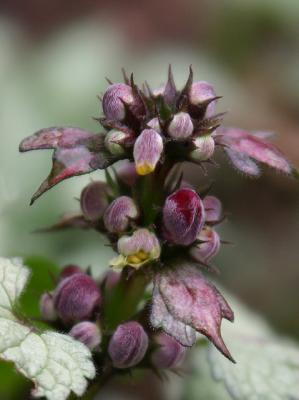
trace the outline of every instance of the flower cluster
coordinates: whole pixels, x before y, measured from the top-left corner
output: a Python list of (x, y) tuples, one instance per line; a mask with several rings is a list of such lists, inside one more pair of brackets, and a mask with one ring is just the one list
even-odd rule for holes
[[(257, 176), (261, 173), (258, 163), (265, 164), (283, 173), (291, 175), (297, 173), (278, 149), (267, 140), (270, 135), (266, 132), (250, 133), (240, 129), (220, 127), (224, 114), (215, 113), (216, 103), (219, 98), (212, 85), (204, 81), (193, 82), (192, 68), (184, 88), (177, 90), (170, 67), (166, 85), (154, 90), (145, 84), (142, 91), (135, 83), (132, 75), (129, 79), (124, 73), (124, 83), (111, 84), (101, 99), (104, 116), (98, 119), (105, 132), (95, 134), (78, 128), (62, 127), (44, 129), (22, 141), (20, 148), (21, 152), (38, 149), (54, 149), (52, 170), (32, 198), (32, 203), (43, 193), (64, 179), (105, 168), (106, 182), (93, 181), (83, 189), (80, 200), (81, 212), (76, 215), (66, 216), (50, 229), (77, 227), (97, 230), (103, 234), (116, 253), (110, 264), (113, 270), (97, 281), (76, 266), (69, 266), (63, 269), (55, 290), (41, 298), (41, 311), (45, 319), (70, 328), (70, 334), (101, 354), (97, 359), (101, 363), (111, 363), (115, 369), (131, 368), (137, 365), (154, 368), (174, 368), (182, 358), (186, 349), (195, 343), (198, 333), (205, 335), (228, 359), (234, 361), (221, 336), (220, 329), (222, 318), (233, 321), (233, 312), (218, 290), (204, 277), (203, 270), (214, 270), (211, 261), (221, 248), (221, 240), (215, 228), (224, 219), (221, 201), (205, 189), (197, 190), (184, 180), (180, 167), (182, 162), (190, 162), (204, 168), (211, 163), (217, 149), (224, 150), (235, 168), (247, 175)], [(153, 292), (150, 301), (144, 301), (144, 292), (150, 282), (153, 282)], [(118, 301), (120, 310), (110, 312)], [(114, 163), (116, 168), (107, 168)]]

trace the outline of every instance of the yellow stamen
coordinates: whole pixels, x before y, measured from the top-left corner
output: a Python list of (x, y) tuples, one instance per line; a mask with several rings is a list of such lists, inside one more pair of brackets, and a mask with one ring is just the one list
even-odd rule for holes
[(137, 164), (136, 167), (136, 171), (138, 175), (145, 175), (149, 174), (155, 170), (155, 166), (151, 164), (144, 162), (146, 163), (141, 164)]

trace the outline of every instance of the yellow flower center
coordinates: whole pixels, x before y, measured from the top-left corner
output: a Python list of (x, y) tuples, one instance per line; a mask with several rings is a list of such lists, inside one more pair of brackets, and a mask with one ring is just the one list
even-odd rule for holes
[(139, 175), (146, 175), (154, 171), (155, 167), (155, 166), (151, 164), (144, 162), (146, 163), (141, 164), (137, 164), (136, 167), (136, 171), (138, 174)]
[(150, 255), (142, 250), (141, 250), (136, 253), (128, 256), (127, 258), (127, 262), (130, 264), (139, 264), (148, 259)]

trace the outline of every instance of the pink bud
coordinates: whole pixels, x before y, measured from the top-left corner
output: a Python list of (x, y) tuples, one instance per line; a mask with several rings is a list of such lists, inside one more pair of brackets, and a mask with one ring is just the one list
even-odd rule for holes
[(205, 161), (209, 159), (213, 156), (215, 149), (215, 143), (213, 137), (210, 135), (206, 135), (204, 136), (200, 136), (193, 140), (193, 142), (194, 150), (191, 151), (189, 155), (190, 159), (194, 161)]
[(55, 310), (53, 298), (52, 294), (48, 293), (44, 293), (41, 298), (40, 301), (40, 311), (42, 316), (44, 320), (49, 321), (54, 321), (57, 319), (57, 315)]
[(108, 348), (108, 352), (112, 360), (114, 367), (122, 369), (132, 367), (138, 364), (144, 357), (148, 347), (148, 337), (142, 326), (138, 322), (134, 321), (131, 321), (118, 326), (111, 339)]
[(147, 126), (151, 128), (156, 131), (156, 132), (161, 133), (162, 129), (161, 131), (161, 126), (158, 118), (156, 117), (152, 119), (148, 122), (147, 121)]
[(115, 199), (109, 206), (106, 210), (104, 214), (104, 223), (107, 230), (112, 233), (119, 233), (125, 231), (129, 226), (131, 219), (135, 219), (139, 216), (139, 212), (134, 202), (130, 197), (126, 196), (122, 196)]
[(184, 112), (180, 112), (177, 114), (175, 114), (173, 118), (168, 127), (168, 134), (173, 138), (179, 140), (183, 140), (187, 138), (192, 135), (193, 131), (193, 125), (192, 120), (189, 114)]
[(205, 215), (203, 203), (198, 195), (194, 190), (186, 188), (182, 188), (167, 197), (163, 209), (163, 229), (165, 238), (170, 242), (181, 245), (189, 245), (196, 240), (197, 235), (202, 229), (205, 219)]
[(78, 273), (72, 275), (69, 277), (62, 280), (54, 292), (54, 305), (59, 316), (66, 324), (91, 318), (96, 308), (100, 306), (101, 302), (101, 294), (94, 280), (84, 273)]
[(97, 324), (87, 321), (83, 321), (73, 326), (69, 334), (71, 336), (75, 339), (83, 343), (91, 350), (92, 350), (99, 346), (101, 342), (102, 338), (101, 332), (100, 329)]
[(217, 232), (211, 228), (205, 227), (198, 236), (198, 240), (203, 242), (191, 248), (190, 253), (193, 258), (198, 261), (206, 263), (218, 253), (220, 249), (220, 238)]
[(154, 171), (163, 151), (163, 142), (162, 138), (159, 133), (152, 129), (144, 129), (138, 137), (135, 143), (133, 153), (135, 162), (136, 170), (139, 175), (146, 175)]
[(138, 96), (133, 93), (133, 90), (130, 86), (123, 83), (119, 83), (110, 85), (103, 96), (103, 110), (106, 117), (111, 120), (115, 120), (120, 121), (124, 119), (126, 115), (126, 112), (124, 103), (128, 105), (133, 112), (138, 115), (142, 114), (144, 110), (143, 104), (141, 100)]
[[(204, 102), (217, 96), (214, 88), (212, 85), (205, 81), (197, 81), (199, 82), (194, 82), (191, 86), (189, 93), (189, 99), (191, 104), (194, 105), (199, 105)], [(216, 105), (216, 101), (212, 101), (207, 107), (206, 112), (206, 117), (210, 117), (214, 114)]]
[(109, 189), (106, 183), (98, 181), (94, 181), (96, 182), (92, 182), (85, 187), (81, 194), (80, 202), (82, 211), (84, 216), (87, 220), (93, 221), (97, 221), (101, 219), (105, 210), (108, 205), (108, 199), (107, 197)]
[(121, 162), (121, 163), (117, 168), (117, 175), (120, 180), (125, 184), (128, 186), (133, 187), (135, 184), (137, 180), (138, 176), (136, 172), (135, 163), (127, 160), (125, 160)]
[(158, 333), (154, 339), (158, 346), (151, 355), (151, 359), (152, 363), (156, 368), (161, 369), (174, 368), (178, 366), (184, 358), (186, 351), (186, 347), (182, 346), (180, 343), (170, 336), (164, 333)]
[(104, 141), (106, 149), (113, 155), (118, 156), (125, 154), (126, 149), (126, 145), (131, 144), (132, 146), (133, 137), (132, 132), (127, 131), (127, 132), (115, 129), (113, 129), (107, 133), (105, 137), (105, 141)]
[(203, 200), (203, 202), (205, 210), (205, 216), (206, 222), (209, 222), (214, 223), (219, 221), (222, 215), (222, 205), (219, 199), (214, 196), (206, 196)]
[(81, 273), (83, 272), (80, 267), (76, 266), (78, 265), (69, 264), (69, 265), (64, 266), (60, 273), (59, 279), (61, 280), (71, 276), (77, 273)]

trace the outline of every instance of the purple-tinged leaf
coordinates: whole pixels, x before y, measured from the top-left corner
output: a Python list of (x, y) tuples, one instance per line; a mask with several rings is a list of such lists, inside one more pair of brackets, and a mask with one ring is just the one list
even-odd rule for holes
[(292, 168), (290, 164), (283, 154), (271, 143), (269, 143), (263, 139), (261, 133), (255, 134), (250, 133), (237, 128), (222, 128), (217, 131), (217, 135), (216, 137), (217, 143), (224, 145), (234, 165), (242, 171), (246, 173), (246, 169), (252, 175), (257, 175), (258, 173), (257, 167), (251, 162), (250, 158), (265, 164), (287, 174), (292, 174)]
[[(152, 325), (156, 328), (161, 327), (183, 345), (189, 345), (194, 343), (194, 331), (201, 333), (207, 337), (227, 358), (234, 362), (234, 361), (221, 336), (220, 328), (222, 319), (223, 318), (233, 321), (234, 317), (233, 312), (225, 300), (215, 287), (209, 282), (204, 277), (197, 268), (192, 265), (185, 263), (181, 263), (176, 269), (168, 270), (156, 276), (153, 297), (151, 320)], [(187, 327), (190, 338), (188, 343), (186, 332)]]
[(108, 157), (103, 148), (103, 143), (104, 135), (100, 134), (94, 134), (78, 128), (54, 128), (44, 129), (29, 137), (23, 140), (20, 145), (20, 151), (24, 152), (32, 150), (45, 149), (54, 149), (52, 170), (47, 178), (41, 185), (37, 191), (33, 196), (31, 200), (31, 204), (45, 192), (63, 180), (71, 177), (89, 173), (97, 169), (102, 169), (106, 167), (114, 161), (113, 157)]
[(245, 154), (235, 151), (230, 148), (226, 148), (225, 151), (233, 165), (236, 169), (246, 174), (247, 175), (258, 177), (259, 176), (261, 171), (260, 170), (259, 166), (249, 157)]
[(86, 220), (84, 216), (82, 214), (72, 213), (66, 213), (68, 214), (64, 214), (58, 222), (52, 225), (44, 228), (37, 229), (35, 232), (43, 232), (41, 233), (56, 232), (72, 228), (79, 229), (90, 229), (94, 226), (93, 225), (90, 221)]

